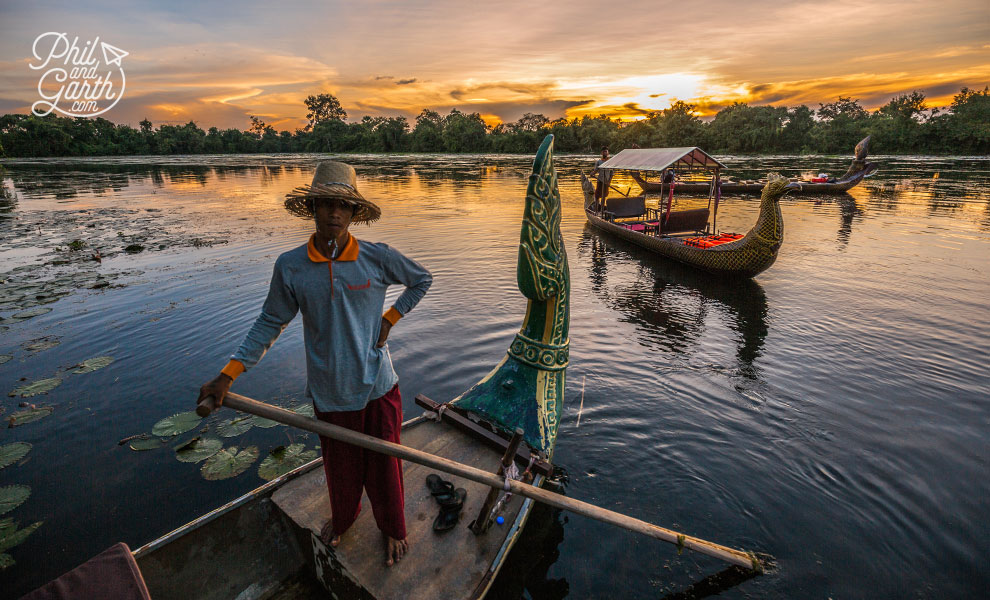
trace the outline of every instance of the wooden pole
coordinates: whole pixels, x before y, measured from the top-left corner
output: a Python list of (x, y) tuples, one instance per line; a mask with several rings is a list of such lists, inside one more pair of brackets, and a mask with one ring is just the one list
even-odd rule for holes
[[(747, 569), (761, 570), (762, 566), (755, 555), (666, 529), (631, 517), (511, 479), (506, 482), (504, 478), (489, 472), (399, 444), (389, 442), (257, 401), (229, 391), (224, 401), (224, 406), (302, 429), (343, 442), (429, 467), (501, 490), (507, 486), (509, 491), (558, 508), (566, 510), (705, 554)], [(195, 409), (200, 416), (208, 416), (216, 407), (214, 397), (208, 397)]]
[[(490, 490), (479, 512), (478, 516), (470, 526), (473, 533), (480, 535), (488, 530), (492, 521), (492, 516), (491, 514), (500, 493), (498, 489), (493, 487)], [(506, 472), (513, 463), (519, 446), (524, 436), (524, 430), (517, 427), (500, 462), (497, 475), (504, 478)]]

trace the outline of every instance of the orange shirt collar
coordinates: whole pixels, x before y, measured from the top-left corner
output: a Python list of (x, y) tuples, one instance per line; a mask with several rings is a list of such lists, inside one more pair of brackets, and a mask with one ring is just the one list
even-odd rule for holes
[[(338, 261), (353, 261), (357, 260), (359, 252), (359, 247), (358, 240), (348, 232), (348, 240), (340, 254), (335, 260)], [(310, 260), (314, 262), (330, 262), (327, 258), (316, 249), (315, 242), (315, 233), (311, 235), (307, 247), (307, 253)]]

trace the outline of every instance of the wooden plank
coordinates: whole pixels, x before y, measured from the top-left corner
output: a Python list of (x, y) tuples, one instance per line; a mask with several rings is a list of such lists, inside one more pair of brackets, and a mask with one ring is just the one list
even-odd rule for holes
[[(447, 403), (443, 413), (442, 420), (451, 424), (460, 430), (471, 435), (494, 449), (504, 452), (509, 447), (509, 441), (496, 432), (473, 420), (463, 408)], [(529, 465), (531, 450), (526, 444), (520, 444), (515, 457), (515, 462), (524, 470)], [(549, 477), (553, 467), (550, 463), (537, 456), (530, 470), (545, 477)], [(437, 412), (442, 405), (419, 393), (415, 398), (416, 404), (433, 412)]]
[[(441, 477), (468, 491), (459, 524), (449, 531), (438, 534), (432, 530), (432, 523), (440, 509), (425, 483), (426, 476), (437, 471), (405, 460), (403, 466), (407, 536), (410, 546), (409, 554), (391, 568), (384, 565), (384, 545), (367, 496), (362, 497), (362, 511), (354, 525), (344, 534), (338, 547), (325, 549), (335, 564), (369, 594), (378, 599), (418, 597), (457, 600), (471, 597), (482, 581), (500, 566), (495, 562), (525, 499), (516, 494), (500, 513), (506, 518), (506, 525), (492, 527), (486, 535), (476, 536), (466, 526), (479, 509), (489, 489), (486, 485), (442, 473)], [(447, 423), (422, 421), (401, 431), (403, 445), (453, 459), (493, 472), (501, 461), (498, 453)], [(286, 485), (275, 493), (273, 500), (293, 521), (316, 536), (330, 515), (329, 499), (322, 468)]]

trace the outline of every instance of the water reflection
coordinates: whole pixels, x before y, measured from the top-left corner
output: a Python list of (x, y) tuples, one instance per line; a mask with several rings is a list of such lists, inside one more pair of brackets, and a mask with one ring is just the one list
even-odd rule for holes
[[(626, 321), (643, 326), (640, 343), (646, 346), (658, 347), (683, 355), (691, 354), (706, 331), (712, 313), (724, 313), (729, 319), (729, 325), (738, 335), (736, 354), (740, 371), (745, 377), (756, 378), (753, 362), (761, 355), (769, 327), (767, 300), (763, 288), (754, 279), (728, 280), (657, 257), (645, 250), (622, 240), (602, 237), (587, 226), (578, 245), (579, 255), (588, 259), (588, 271), (592, 289), (601, 300), (624, 316)], [(623, 269), (614, 283), (609, 282), (610, 271)], [(635, 273), (626, 272), (631, 262)]]
[(539, 503), (535, 503), (519, 539), (508, 556), (500, 572), (486, 598), (493, 600), (516, 600), (520, 598), (538, 598), (542, 600), (561, 600), (570, 594), (570, 586), (565, 578), (551, 578), (549, 572), (560, 556), (559, 546), (564, 541), (564, 527), (568, 519), (562, 510)]
[[(565, 536), (565, 528), (569, 521), (568, 514), (560, 509), (535, 502), (525, 526), (486, 596), (489, 600), (517, 600), (523, 598), (537, 598), (541, 600), (562, 600), (571, 594), (571, 586), (565, 577), (552, 577), (550, 573), (560, 557), (560, 548)], [(679, 600), (700, 599), (720, 594), (758, 576), (755, 571), (731, 566), (664, 595), (663, 600)], [(564, 494), (568, 477), (565, 471), (558, 467), (553, 477), (544, 484), (544, 488)], [(773, 564), (771, 557), (761, 554), (761, 559)], [(675, 587), (679, 585), (671, 582), (664, 586)]]
[(813, 205), (817, 208), (830, 204), (836, 205), (839, 210), (840, 221), (836, 237), (838, 250), (843, 250), (848, 246), (852, 231), (853, 222), (861, 220), (864, 214), (857, 204), (856, 199), (847, 194), (837, 196), (818, 198), (814, 200)]

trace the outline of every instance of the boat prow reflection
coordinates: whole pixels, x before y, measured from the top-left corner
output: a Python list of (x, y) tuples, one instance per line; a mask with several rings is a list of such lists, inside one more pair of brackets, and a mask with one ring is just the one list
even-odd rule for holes
[(579, 254), (590, 253), (589, 274), (592, 290), (608, 306), (624, 315), (625, 321), (642, 326), (639, 342), (648, 347), (687, 356), (696, 351), (699, 342), (711, 325), (709, 317), (719, 312), (729, 318), (727, 324), (737, 335), (736, 356), (741, 374), (755, 379), (754, 361), (761, 355), (769, 326), (768, 308), (766, 295), (761, 285), (753, 279), (723, 278), (656, 258), (653, 254), (633, 244), (614, 239), (604, 240), (587, 225), (578, 246)]

